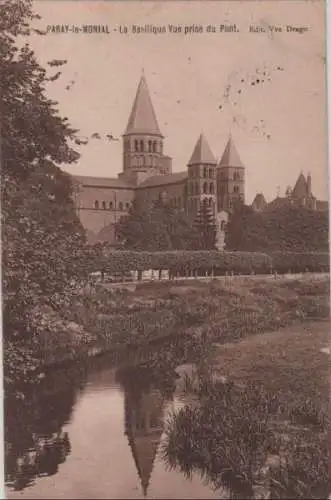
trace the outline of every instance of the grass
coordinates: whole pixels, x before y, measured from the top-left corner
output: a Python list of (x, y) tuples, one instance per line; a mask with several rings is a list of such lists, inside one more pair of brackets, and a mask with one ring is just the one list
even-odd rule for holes
[(318, 322), (309, 322), (285, 328), (275, 332), (271, 332), (266, 335), (253, 335), (237, 344), (229, 343), (222, 345), (217, 345), (214, 356), (217, 369), (223, 375), (235, 381), (248, 381), (260, 383), (269, 390), (275, 391), (286, 388), (294, 393), (311, 394), (313, 390), (319, 393), (327, 395), (329, 390), (329, 357), (320, 350), (330, 344), (330, 324), (327, 320)]
[[(42, 364), (49, 364), (83, 355), (94, 349), (101, 351), (123, 348), (127, 346), (142, 346), (170, 335), (186, 338), (189, 344), (198, 339), (202, 344), (234, 342), (258, 333), (271, 332), (285, 326), (303, 322), (310, 318), (321, 318), (329, 315), (329, 282), (327, 277), (315, 279), (307, 275), (298, 280), (279, 279), (275, 280), (268, 278), (255, 279), (213, 280), (209, 282), (190, 280), (183, 282), (141, 283), (133, 290), (108, 289), (101, 286), (80, 289), (73, 293), (71, 301), (54, 314), (50, 314), (44, 321), (45, 326), (39, 328), (32, 349)], [(43, 317), (49, 313), (42, 312)]]
[[(179, 411), (169, 423), (163, 453), (170, 467), (177, 467), (188, 476), (194, 470), (198, 471), (216, 487), (227, 486), (231, 498), (265, 498), (269, 495), (273, 498), (326, 498), (331, 490), (329, 471), (330, 452), (329, 447), (329, 356), (319, 350), (330, 344), (330, 321), (309, 321), (263, 335), (252, 335), (239, 342), (213, 345), (212, 359), (207, 360), (207, 370), (192, 378), (193, 382), (187, 381), (187, 388), (198, 397), (199, 405)], [(265, 467), (273, 460), (277, 465)], [(220, 374), (224, 382), (218, 382)]]

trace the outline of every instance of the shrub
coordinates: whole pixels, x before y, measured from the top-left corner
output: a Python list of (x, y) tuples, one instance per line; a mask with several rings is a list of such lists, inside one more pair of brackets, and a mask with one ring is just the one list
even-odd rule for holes
[(91, 252), (89, 257), (91, 271), (100, 270), (111, 273), (123, 273), (133, 270), (143, 271), (148, 269), (171, 270), (172, 274), (177, 273), (183, 275), (191, 273), (198, 270), (201, 272), (210, 272), (213, 270), (220, 274), (224, 274), (230, 272), (245, 274), (258, 273), (265, 273), (270, 271), (272, 262), (270, 257), (263, 253), (241, 252), (194, 251), (141, 252), (127, 251), (112, 251), (105, 248), (98, 251)]
[(306, 271), (313, 272), (329, 272), (330, 264), (330, 257), (328, 252), (306, 252), (302, 253), (298, 252), (274, 252), (269, 254), (272, 260), (273, 269), (280, 273), (286, 273), (290, 271), (293, 273), (306, 272)]

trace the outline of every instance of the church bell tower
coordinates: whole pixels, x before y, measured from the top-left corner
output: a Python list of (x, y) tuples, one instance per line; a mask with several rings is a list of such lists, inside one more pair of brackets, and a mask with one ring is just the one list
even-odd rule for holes
[(143, 73), (140, 80), (128, 122), (123, 138), (123, 172), (121, 177), (128, 178), (137, 185), (149, 177), (157, 175), (165, 175), (171, 173), (172, 167), (171, 158), (163, 154), (164, 138), (160, 130), (144, 73)]

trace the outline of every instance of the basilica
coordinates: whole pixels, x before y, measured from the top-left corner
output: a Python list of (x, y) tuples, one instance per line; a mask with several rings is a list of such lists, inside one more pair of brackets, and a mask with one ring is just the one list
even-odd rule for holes
[[(197, 139), (193, 152), (189, 155), (185, 170), (178, 172), (172, 172), (172, 158), (165, 153), (165, 138), (160, 130), (145, 76), (142, 74), (124, 134), (122, 146), (123, 155), (122, 170), (116, 178), (107, 177), (73, 176), (75, 208), (86, 231), (89, 242), (106, 240), (111, 243), (116, 242), (115, 227), (120, 218), (127, 215), (133, 200), (137, 200), (142, 207), (147, 207), (162, 196), (175, 208), (183, 211), (191, 218), (195, 217), (203, 200), (207, 200), (208, 205), (214, 214), (216, 223), (219, 249), (224, 246), (224, 231), (229, 215), (235, 202), (239, 200), (245, 203), (245, 169), (230, 135), (219, 162), (217, 162), (205, 136), (201, 134)], [(316, 209), (327, 209), (313, 197), (311, 189), (311, 177), (305, 178), (301, 173), (291, 194), (278, 200), (280, 203), (295, 202)], [(262, 193), (258, 193), (252, 205), (255, 210), (264, 211), (268, 205)], [(277, 203), (277, 199), (270, 203)]]

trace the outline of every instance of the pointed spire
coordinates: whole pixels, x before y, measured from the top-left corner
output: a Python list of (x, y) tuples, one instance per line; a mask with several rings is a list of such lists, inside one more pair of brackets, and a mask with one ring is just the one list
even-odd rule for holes
[(208, 164), (215, 165), (217, 164), (214, 156), (204, 135), (201, 133), (199, 137), (191, 157), (188, 165), (201, 164)]
[(240, 158), (233, 141), (231, 133), (229, 133), (229, 138), (225, 149), (219, 164), (219, 167), (231, 166), (232, 167), (243, 167), (243, 165)]
[(292, 192), (292, 196), (294, 199), (298, 199), (303, 198), (307, 196), (307, 191), (308, 189), (307, 182), (302, 170), (301, 170), (300, 174), (297, 180)]
[[(125, 432), (127, 436), (140, 481), (143, 494), (146, 498), (158, 449), (160, 443), (164, 425), (163, 418), (164, 398), (160, 390), (153, 388), (143, 390), (140, 386), (125, 388)], [(154, 415), (153, 421), (149, 416)]]
[(134, 133), (157, 135), (162, 137), (157, 120), (144, 73), (144, 69), (142, 69), (142, 75), (140, 80), (130, 116), (126, 129), (125, 134), (136, 134)]

